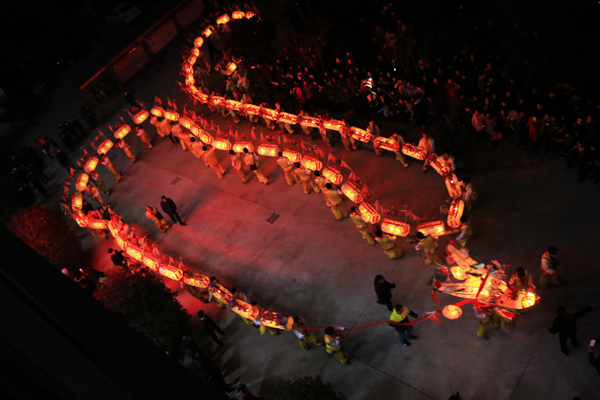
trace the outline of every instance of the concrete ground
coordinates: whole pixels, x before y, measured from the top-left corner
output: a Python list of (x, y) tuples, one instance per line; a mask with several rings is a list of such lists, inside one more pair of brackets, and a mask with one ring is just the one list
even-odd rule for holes
[[(266, 395), (280, 379), (319, 374), (334, 384), (350, 399), (445, 399), (458, 390), (464, 399), (590, 399), (599, 397), (600, 379), (588, 362), (585, 343), (600, 332), (596, 309), (579, 320), (581, 345), (567, 357), (558, 350), (558, 337), (547, 332), (557, 305), (564, 305), (572, 312), (597, 301), (599, 279), (594, 254), (599, 222), (597, 185), (577, 182), (556, 160), (523, 167), (469, 173), (481, 197), (471, 213), (475, 235), (468, 245), (481, 261), (498, 260), (512, 265), (510, 273), (520, 265), (530, 271), (536, 283), (540, 274), (540, 256), (550, 244), (558, 246), (565, 286), (537, 291), (542, 300), (520, 318), (513, 334), (491, 330), (489, 342), (476, 338), (477, 320), (466, 305), (461, 319), (450, 321), (442, 318), (442, 325), (428, 320), (417, 323), (412, 347), (399, 346), (396, 331), (385, 325), (349, 333), (343, 344), (352, 364), (344, 366), (318, 346), (303, 352), (290, 331), (278, 336), (261, 336), (258, 331), (245, 325), (237, 315), (197, 301), (175, 282), (164, 279), (193, 317), (202, 308), (225, 330), (225, 346), (219, 348), (209, 339), (193, 333), (223, 369), (227, 382), (247, 384), (255, 394)], [(157, 136), (148, 122), (146, 128), (156, 145), (149, 151), (131, 134), (126, 139), (141, 160), (133, 165), (118, 148), (108, 153), (125, 175), (119, 185), (102, 166), (99, 171), (113, 192), (108, 199), (114, 210), (164, 252), (204, 273), (217, 276), (229, 287), (237, 287), (264, 307), (302, 316), (311, 327), (335, 325), (351, 328), (386, 320), (390, 312), (376, 302), (372, 282), (377, 273), (399, 286), (394, 291), (394, 302), (406, 305), (420, 315), (458, 301), (454, 297), (439, 295), (441, 304), (433, 303), (427, 283), (434, 272), (404, 238), (396, 242), (406, 252), (401, 260), (390, 260), (381, 249), (364, 242), (350, 220), (335, 221), (321, 194), (304, 195), (299, 185), (288, 187), (274, 159), (263, 158), (265, 174), (275, 179), (266, 187), (254, 178), (244, 186), (229, 164), (228, 154), (218, 153), (227, 172), (223, 179), (179, 146)], [(443, 181), (433, 170), (425, 174), (416, 160), (406, 170), (389, 154), (377, 158), (369, 149), (347, 154), (339, 143), (331, 151), (345, 160), (389, 209), (408, 206), (418, 215), (438, 209), (438, 203), (448, 197)], [(152, 101), (155, 95), (176, 99), (180, 108), (193, 106), (178, 87), (178, 53), (175, 48), (128, 86), (141, 101)], [(173, 198), (188, 226), (175, 226), (165, 235), (144, 215), (146, 205), (158, 205), (161, 194)], [(94, 266), (111, 271), (107, 248), (114, 244), (79, 229)], [(27, 132), (27, 144), (62, 117), (47, 111), (39, 116), (43, 124)], [(60, 198), (65, 173), (52, 162), (49, 172), (54, 172), (52, 205)], [(198, 106), (196, 112), (212, 119), (226, 132), (233, 122)], [(77, 111), (81, 103), (70, 91), (59, 106)], [(233, 129), (249, 135), (252, 125), (244, 121)], [(117, 114), (106, 114), (109, 123), (117, 122)], [(112, 100), (124, 109), (124, 98)], [(319, 140), (313, 142), (327, 152), (327, 147)], [(267, 222), (274, 213), (280, 215), (273, 223)]]

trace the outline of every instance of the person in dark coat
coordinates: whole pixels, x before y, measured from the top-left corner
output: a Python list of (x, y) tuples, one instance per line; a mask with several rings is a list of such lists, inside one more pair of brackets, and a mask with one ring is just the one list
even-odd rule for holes
[(124, 91), (124, 95), (125, 99), (129, 102), (132, 109), (136, 109), (137, 107), (137, 102), (135, 98), (130, 92), (126, 91)]
[(554, 334), (558, 333), (561, 352), (566, 355), (569, 355), (569, 351), (567, 347), (567, 340), (570, 339), (573, 347), (577, 347), (578, 343), (576, 336), (577, 328), (576, 321), (591, 310), (593, 306), (588, 306), (581, 310), (573, 314), (567, 314), (565, 309), (562, 305), (557, 308), (557, 315), (553, 322), (552, 326), (547, 330), (551, 333)]
[(386, 305), (389, 311), (393, 311), (393, 306), (391, 301), (392, 297), (391, 289), (394, 289), (396, 286), (396, 284), (392, 284), (385, 280), (385, 278), (381, 275), (376, 275), (374, 282), (375, 291), (377, 296), (377, 303), (381, 304)]
[(182, 226), (186, 226), (187, 224), (182, 222), (182, 221), (178, 213), (176, 204), (174, 203), (172, 199), (165, 197), (167, 196), (162, 196), (161, 199), (161, 207), (165, 213), (167, 213), (170, 217), (174, 223), (178, 221)]
[(600, 357), (595, 358), (594, 352), (594, 348), (592, 345), (588, 345), (589, 359), (590, 363), (594, 366), (599, 375), (600, 375)]
[(215, 333), (215, 331), (221, 334), (224, 334), (223, 330), (216, 324), (212, 318), (205, 314), (203, 310), (200, 310), (197, 314), (200, 319), (200, 326), (203, 331), (212, 337), (215, 342), (221, 347), (224, 343), (219, 339)]

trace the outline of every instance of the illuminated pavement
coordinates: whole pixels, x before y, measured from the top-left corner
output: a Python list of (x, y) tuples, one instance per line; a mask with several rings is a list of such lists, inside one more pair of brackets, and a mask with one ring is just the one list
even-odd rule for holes
[[(463, 307), (463, 316), (454, 322), (442, 318), (442, 325), (426, 320), (415, 325), (417, 338), (410, 349), (399, 345), (396, 332), (386, 325), (350, 333), (343, 343), (352, 365), (343, 365), (320, 348), (302, 351), (291, 331), (278, 336), (261, 335), (234, 314), (197, 301), (175, 283), (165, 279), (192, 316), (202, 307), (226, 330), (225, 346), (219, 349), (210, 339), (195, 337), (207, 348), (213, 348), (217, 365), (221, 364), (227, 382), (246, 383), (255, 394), (265, 395), (280, 380), (297, 376), (322, 374), (350, 399), (445, 399), (458, 390), (465, 399), (596, 398), (600, 380), (587, 359), (586, 342), (600, 332), (595, 311), (579, 320), (581, 346), (566, 357), (558, 350), (558, 337), (547, 332), (557, 305), (563, 304), (572, 312), (598, 300), (598, 267), (592, 253), (598, 225), (597, 186), (576, 183), (557, 160), (523, 168), (469, 174), (481, 196), (471, 215), (476, 235), (468, 245), (481, 261), (497, 260), (528, 269), (537, 283), (539, 276), (539, 258), (549, 244), (558, 246), (565, 287), (538, 290), (542, 302), (519, 318), (515, 332), (490, 331), (490, 341), (479, 341), (476, 336), (477, 322), (468, 306)], [(166, 253), (207, 274), (221, 278), (227, 287), (237, 287), (262, 306), (304, 317), (309, 326), (324, 327), (331, 325), (357, 327), (388, 319), (388, 309), (376, 303), (372, 282), (377, 273), (399, 286), (394, 290), (394, 303), (402, 303), (421, 315), (458, 300), (446, 295), (439, 295), (441, 304), (433, 304), (428, 283), (433, 270), (422, 263), (422, 256), (400, 237), (397, 242), (406, 254), (401, 260), (390, 260), (381, 249), (365, 243), (350, 220), (335, 221), (321, 194), (304, 195), (300, 185), (288, 187), (274, 159), (263, 158), (265, 175), (275, 178), (267, 187), (254, 178), (244, 186), (229, 164), (228, 154), (218, 154), (228, 173), (221, 180), (199, 160), (166, 139), (159, 138), (147, 122), (146, 129), (157, 146), (149, 151), (131, 133), (127, 140), (141, 160), (134, 165), (116, 148), (109, 153), (125, 176), (116, 187), (113, 177), (102, 168), (100, 172), (113, 192), (108, 200), (117, 213)], [(433, 170), (424, 175), (419, 162), (414, 161), (406, 171), (390, 154), (379, 158), (367, 149), (346, 155), (340, 143), (332, 150), (338, 158), (343, 156), (387, 208), (409, 205), (417, 215), (434, 210), (447, 195), (443, 180)], [(156, 94), (178, 100), (180, 110), (187, 101), (175, 82), (179, 66), (173, 61), (137, 79), (130, 87), (141, 101), (152, 101)], [(145, 205), (158, 205), (161, 194), (174, 199), (188, 227), (176, 226), (163, 235), (145, 215)], [(112, 244), (80, 230), (86, 248), (92, 249), (92, 264), (106, 270), (111, 268), (106, 249)], [(196, 109), (227, 131), (232, 120), (200, 108)], [(249, 135), (250, 124), (244, 122), (236, 128)], [(113, 100), (121, 109), (126, 105), (120, 98)], [(325, 151), (329, 150), (319, 139), (315, 142)], [(279, 215), (273, 224), (267, 221), (275, 213)], [(306, 137), (298, 132), (293, 140)]]

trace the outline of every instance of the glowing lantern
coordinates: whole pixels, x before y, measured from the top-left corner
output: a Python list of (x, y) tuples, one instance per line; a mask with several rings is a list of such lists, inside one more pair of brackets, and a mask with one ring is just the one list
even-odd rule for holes
[(196, 63), (198, 56), (193, 53), (197, 53), (194, 51), (192, 51), (193, 55), (192, 53), (188, 58), (187, 61), (190, 65), (194, 65)]
[(479, 296), (484, 298), (488, 298), (490, 294), (488, 289), (484, 288), (483, 288), (479, 294)]
[(260, 106), (255, 105), (251, 104), (245, 104), (243, 105), (243, 109), (247, 114), (251, 115), (256, 116), (260, 115)]
[(417, 225), (417, 231), (422, 232), (425, 236), (430, 235), (435, 237), (440, 236), (445, 234), (445, 226), (443, 221), (439, 220), (437, 221), (433, 221), (422, 223)]
[(195, 97), (196, 97), (197, 100), (203, 104), (207, 104), (209, 100), (209, 96), (210, 95), (198, 92), (197, 92)]
[(464, 269), (465, 268), (463, 268), (459, 266), (455, 266), (450, 268), (450, 272), (451, 272), (455, 279), (460, 280), (464, 280), (468, 277)]
[(211, 145), (214, 139), (212, 136), (205, 131), (204, 130), (200, 130), (198, 135), (201, 140), (201, 141), (207, 145)]
[(397, 236), (406, 237), (410, 232), (410, 225), (406, 223), (388, 218), (384, 218), (381, 226), (381, 230), (386, 233)]
[(402, 153), (413, 158), (420, 160), (424, 160), (427, 156), (427, 152), (424, 150), (412, 144), (408, 143), (407, 143), (403, 145), (402, 149)]
[(108, 221), (103, 219), (89, 219), (88, 222), (87, 227), (91, 229), (96, 229), (103, 230), (107, 229), (108, 225)]
[(208, 38), (214, 31), (214, 28), (212, 26), (208, 26), (202, 31), (202, 35), (206, 37), (204, 38)]
[(164, 276), (173, 280), (178, 281), (182, 279), (183, 275), (183, 271), (180, 269), (176, 267), (169, 265), (161, 265), (159, 269), (159, 273)]
[(188, 60), (191, 60), (193, 56), (194, 58), (194, 60), (193, 61), (189, 61), (190, 64), (195, 64), (195, 58), (197, 58), (200, 54), (200, 50), (197, 48), (195, 47), (191, 49), (191, 55)]
[(272, 157), (277, 157), (279, 152), (280, 151), (278, 146), (274, 144), (261, 144), (258, 148), (258, 154), (260, 155)]
[(165, 117), (167, 120), (174, 121), (179, 121), (180, 117), (178, 113), (176, 111), (172, 110), (169, 110), (165, 112)]
[(229, 303), (228, 308), (232, 311), (245, 318), (249, 320), (255, 320), (259, 315), (259, 311), (258, 307), (257, 307), (238, 299), (235, 299), (233, 302)]
[(97, 150), (98, 154), (106, 154), (113, 146), (114, 145), (112, 141), (108, 139), (106, 139), (98, 146)]
[(359, 211), (366, 222), (374, 224), (375, 223), (379, 222), (381, 218), (381, 215), (376, 211), (375, 207), (368, 203), (363, 201), (359, 206)]
[(199, 48), (202, 47), (203, 43), (204, 43), (204, 39), (200, 36), (201, 37), (197, 37), (194, 42), (195, 47)]
[(292, 163), (299, 162), (300, 162), (302, 158), (302, 154), (296, 151), (293, 151), (286, 148), (282, 153), (284, 157), (288, 158)]
[(321, 121), (319, 118), (315, 117), (303, 116), (299, 116), (297, 120), (297, 124), (298, 123), (302, 126), (317, 128), (320, 126)]
[(207, 288), (210, 282), (208, 277), (203, 275), (197, 274), (195, 274), (191, 276), (187, 274), (184, 274), (183, 281), (186, 285), (189, 285), (202, 288)]
[(460, 219), (463, 213), (464, 208), (464, 204), (463, 200), (457, 198), (453, 200), (450, 207), (448, 211), (448, 215), (447, 224), (452, 228), (458, 228), (461, 223)]
[[(147, 111), (148, 110), (142, 109), (135, 115), (132, 118), (134, 122), (134, 124), (139, 125), (143, 123), (149, 116), (151, 114)], [(115, 135), (116, 136), (117, 136), (116, 132)]]
[(192, 134), (196, 136), (199, 136), (201, 129), (197, 124), (193, 123), (192, 123), (189, 128)]
[(398, 150), (400, 146), (398, 142), (393, 138), (387, 138), (380, 136), (374, 139), (374, 145), (378, 148), (394, 152)]
[(243, 19), (245, 17), (245, 13), (242, 11), (234, 11), (232, 14), (232, 18), (235, 19)]
[(194, 70), (193, 72), (192, 64), (189, 62), (187, 61), (182, 64), (182, 72), (185, 72), (186, 75), (193, 74)]
[(532, 306), (536, 303), (536, 295), (533, 293), (528, 291), (522, 300), (522, 307), (524, 308), (528, 308)]
[[(123, 124), (116, 130), (114, 134), (115, 138), (120, 139), (122, 139), (131, 131), (131, 127), (127, 124)], [(146, 110), (142, 110), (146, 112), (146, 118), (148, 114)], [(135, 122), (135, 119), (137, 116), (133, 118)]]
[(225, 105), (227, 109), (235, 111), (239, 111), (243, 108), (243, 104), (241, 102), (234, 100), (228, 99), (225, 101)]
[(228, 14), (224, 14), (222, 15), (216, 19), (217, 24), (219, 24), (219, 25), (228, 23), (230, 20), (230, 18)]
[(306, 168), (313, 171), (317, 170), (321, 170), (323, 166), (321, 161), (314, 157), (305, 155), (302, 159), (301, 161), (301, 165)]
[(229, 140), (220, 138), (219, 138), (212, 140), (212, 147), (216, 149), (221, 150), (228, 151), (232, 149), (232, 144)]
[(444, 161), (442, 157), (438, 157), (435, 153), (431, 153), (429, 156), (430, 164), (435, 171), (442, 176), (444, 176), (451, 172), (451, 167), (447, 164)]
[(261, 325), (268, 327), (285, 330), (289, 330), (292, 329), (293, 323), (293, 318), (281, 313), (278, 313), (271, 310), (266, 311), (261, 315), (260, 320)]
[(336, 169), (332, 167), (325, 167), (321, 172), (322, 176), (323, 176), (330, 182), (335, 185), (338, 185), (342, 183), (343, 177), (340, 172)]
[(244, 152), (244, 148), (247, 148), (250, 153), (254, 152), (254, 146), (252, 142), (246, 141), (239, 141), (241, 142), (236, 142), (233, 146), (233, 148), (234, 152), (238, 153), (242, 153)]
[(181, 117), (179, 120), (179, 124), (184, 127), (190, 130), (193, 123), (193, 122), (190, 118), (186, 117)]
[(214, 284), (210, 290), (209, 288), (209, 292), (213, 294), (212, 295), (223, 303), (229, 303), (229, 302), (232, 298), (233, 297), (230, 291), (221, 285), (217, 284)]
[(153, 115), (157, 117), (163, 117), (165, 112), (163, 108), (161, 107), (153, 107), (150, 112)]
[(293, 125), (297, 123), (298, 117), (297, 115), (284, 112), (280, 112), (279, 115), (279, 119), (281, 122), (285, 122)]
[(72, 209), (77, 211), (81, 210), (82, 206), (82, 200), (83, 202), (82, 193), (80, 192), (73, 192), (71, 196), (71, 207)]
[(159, 269), (160, 265), (160, 260), (159, 256), (157, 256), (150, 254), (145, 253), (144, 255), (143, 253), (142, 263), (149, 268), (155, 271)]
[(247, 19), (250, 19), (254, 17), (255, 15), (256, 14), (250, 11), (246, 11), (245, 15)]
[(372, 140), (373, 136), (365, 130), (355, 127), (351, 127), (350, 129), (350, 133), (353, 138), (362, 142), (368, 143)]
[(211, 105), (217, 107), (225, 105), (225, 98), (224, 98), (220, 96), (211, 96), (209, 102), (210, 100)]
[(455, 174), (450, 174), (452, 175), (448, 175), (444, 178), (447, 189), (449, 194), (451, 198), (456, 199), (462, 196), (462, 192), (461, 189), (460, 184)]
[(88, 220), (85, 214), (80, 210), (76, 210), (76, 211), (74, 214), (74, 216), (75, 220), (80, 227), (86, 227), (88, 223)]
[(260, 116), (264, 118), (267, 118), (271, 120), (276, 120), (278, 116), (279, 113), (275, 110), (270, 109), (266, 108), (261, 108), (260, 111)]
[(119, 235), (114, 236), (114, 239), (117, 244), (122, 250), (126, 250), (128, 248), (129, 244), (129, 243), (127, 240), (127, 238), (119, 234)]
[(90, 173), (95, 170), (99, 162), (99, 160), (97, 157), (93, 156), (92, 156), (90, 157), (89, 157), (84, 166), (84, 170), (88, 173)]
[(108, 228), (110, 232), (113, 237), (117, 237), (119, 235), (119, 231), (120, 227), (119, 226), (119, 222), (113, 217), (108, 223)]
[(80, 173), (78, 177), (76, 183), (76, 189), (81, 192), (81, 191), (85, 190), (89, 180), (89, 175), (88, 175), (84, 173)]
[(362, 191), (358, 189), (354, 183), (348, 181), (342, 185), (341, 190), (349, 199), (355, 203), (362, 203), (364, 198), (364, 195)]
[(186, 86), (194, 86), (195, 82), (195, 79), (192, 74), (188, 74), (187, 76), (186, 74), (185, 82)]
[(339, 131), (342, 126), (342, 125), (341, 121), (335, 120), (325, 120), (327, 121), (323, 121), (323, 126), (327, 129), (332, 130)]
[(462, 310), (460, 307), (452, 305), (447, 305), (449, 306), (444, 307), (442, 311), (442, 314), (447, 318), (451, 320), (453, 320), (459, 318), (462, 314)]
[(131, 244), (125, 250), (127, 255), (139, 262), (143, 261), (143, 252), (141, 248), (135, 245)]

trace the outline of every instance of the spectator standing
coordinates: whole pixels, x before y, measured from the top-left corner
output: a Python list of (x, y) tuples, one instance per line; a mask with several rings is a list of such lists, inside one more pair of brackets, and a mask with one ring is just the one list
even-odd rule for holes
[(558, 333), (561, 352), (566, 355), (570, 353), (567, 346), (567, 340), (570, 340), (573, 347), (577, 347), (578, 343), (576, 336), (577, 329), (576, 322), (578, 319), (587, 313), (592, 310), (592, 306), (588, 306), (581, 310), (573, 314), (568, 314), (563, 306), (559, 306), (557, 309), (557, 315), (553, 322), (552, 326), (547, 330), (551, 333), (554, 334)]
[(217, 325), (211, 317), (205, 314), (203, 310), (200, 310), (197, 314), (200, 320), (200, 326), (203, 331), (204, 332), (212, 337), (212, 338), (219, 346), (223, 346), (223, 342), (219, 339), (215, 333), (216, 332), (221, 333), (219, 334), (224, 334), (223, 330)]
[(188, 225), (182, 221), (178, 213), (177, 207), (173, 200), (162, 195), (161, 200), (161, 207), (164, 212), (168, 214), (174, 223), (178, 221), (182, 227)]

